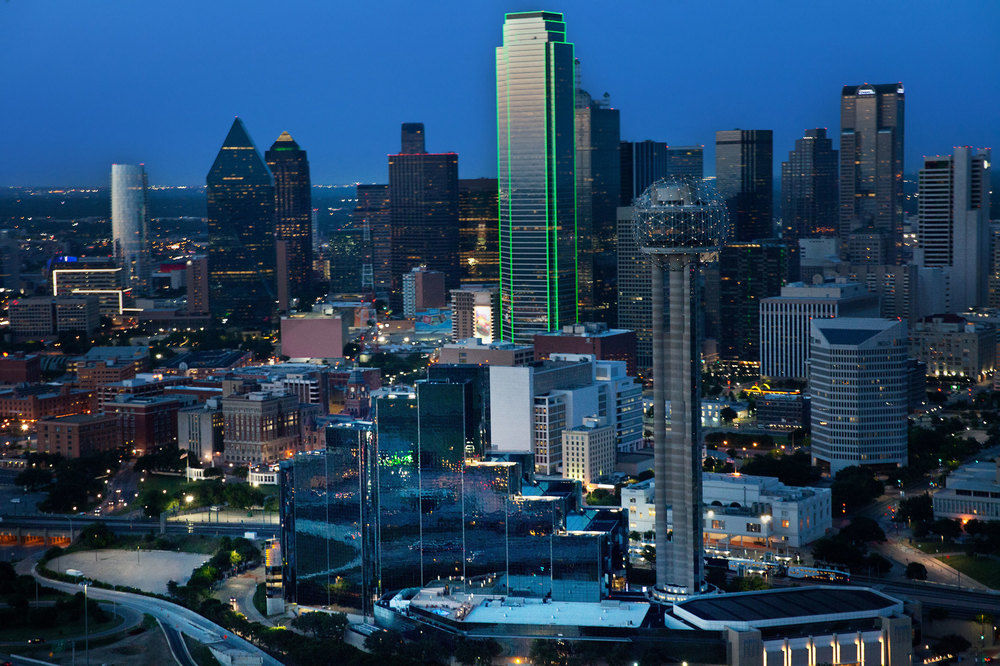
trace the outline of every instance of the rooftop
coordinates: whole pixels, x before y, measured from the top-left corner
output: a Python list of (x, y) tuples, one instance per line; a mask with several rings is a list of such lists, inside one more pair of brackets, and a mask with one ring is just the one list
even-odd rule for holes
[(185, 369), (224, 368), (233, 366), (250, 353), (239, 349), (219, 349), (217, 350), (202, 350), (185, 352), (159, 364), (159, 367), (168, 368)]

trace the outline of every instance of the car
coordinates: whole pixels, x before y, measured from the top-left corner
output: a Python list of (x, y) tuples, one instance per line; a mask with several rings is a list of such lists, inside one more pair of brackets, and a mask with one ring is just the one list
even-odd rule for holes
[(46, 642), (44, 638), (38, 637), (34, 637), (29, 639), (28, 639), (27, 643), (30, 645), (35, 644), (42, 644)]

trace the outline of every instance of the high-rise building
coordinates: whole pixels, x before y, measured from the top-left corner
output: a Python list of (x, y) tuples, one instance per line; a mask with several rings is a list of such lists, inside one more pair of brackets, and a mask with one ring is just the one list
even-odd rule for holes
[(905, 466), (907, 462), (907, 396), (908, 380), (907, 349), (907, 324), (901, 321), (865, 318), (841, 317), (812, 320), (810, 333), (809, 392), (811, 396), (811, 453), (814, 461), (828, 465), (831, 474), (853, 465)]
[(143, 165), (112, 164), (111, 180), (112, 234), (114, 245), (114, 254), (117, 264), (123, 268), (122, 286), (141, 292), (146, 289), (150, 271), (149, 260), (149, 230), (148, 187), (147, 176)]
[(760, 375), (766, 378), (803, 380), (807, 378), (810, 348), (810, 322), (817, 319), (843, 317), (877, 317), (879, 313), (879, 303), (877, 295), (869, 293), (862, 284), (839, 280), (835, 282), (815, 284), (793, 283), (782, 287), (780, 295), (763, 299), (760, 304)]
[(209, 240), (209, 280), (212, 315), (226, 320), (229, 324), (270, 325), (276, 302), (275, 275), (276, 266), (275, 235), (275, 195), (272, 177), (240, 118), (236, 118), (207, 176), (207, 211)]
[(454, 153), (424, 153), (423, 126), (419, 123), (404, 123), (401, 132), (403, 152), (389, 156), (389, 181), (392, 288), (390, 292), (390, 303), (395, 311), (401, 307), (401, 280), (403, 274), (420, 265), (444, 274), (449, 288), (458, 286), (460, 280), (459, 259), (459, 210), (458, 155)]
[(409, 318), (415, 317), (417, 313), (425, 310), (443, 308), (446, 304), (447, 291), (445, 286), (446, 276), (441, 272), (429, 270), (422, 266), (417, 266), (402, 276), (402, 308), (403, 316)]
[(198, 315), (206, 315), (210, 313), (209, 302), (209, 280), (208, 257), (204, 255), (198, 255), (190, 258), (187, 262), (187, 310), (189, 314)]
[(788, 160), (782, 163), (781, 189), (782, 195), (782, 238), (793, 241), (804, 237), (837, 235), (838, 229), (837, 198), (837, 184), (838, 172), (837, 151), (833, 149), (825, 128), (807, 129), (802, 138), (796, 140), (794, 149), (789, 152)]
[(389, 193), (387, 184), (358, 184), (357, 189), (357, 199), (356, 206), (352, 214), (352, 220), (356, 229), (360, 229), (363, 242), (361, 276), (361, 287), (382, 296), (387, 296), (392, 288), (392, 238), (390, 222)]
[(990, 149), (977, 150), (967, 147), (956, 147), (953, 156), (926, 157), (919, 175), (918, 220), (918, 255), (921, 265), (946, 267), (950, 280), (948, 312), (958, 312), (987, 304), (990, 261)]
[(275, 240), (283, 243), (283, 253), (279, 253), (279, 264), (283, 254), (285, 269), (277, 274), (278, 293), (286, 296), (285, 302), (278, 304), (281, 310), (287, 310), (290, 304), (306, 295), (312, 281), (312, 263), (313, 259), (311, 185), (310, 172), (306, 151), (301, 149), (288, 132), (282, 132), (264, 156), (274, 178), (275, 202)]
[(620, 182), (621, 192), (619, 200), (619, 206), (631, 206), (634, 199), (644, 192), (649, 185), (667, 175), (669, 166), (668, 145), (664, 142), (645, 140), (640, 142), (621, 141), (620, 146)]
[(566, 40), (565, 24), (561, 13), (535, 11), (507, 14), (503, 29), (503, 45), (496, 49), (498, 131), (498, 163), (500, 235), (501, 339), (527, 342), (535, 332), (552, 330), (578, 320), (575, 145), (574, 116), (575, 102), (574, 45)]
[(1000, 307), (1000, 223), (992, 222), (990, 231), (991, 245), (991, 262), (989, 280), (988, 306), (992, 308)]
[(51, 265), (52, 291), (54, 296), (68, 296), (72, 295), (95, 296), (99, 303), (101, 315), (111, 316), (120, 315), (124, 310), (125, 302), (128, 292), (122, 285), (122, 277), (124, 269), (116, 265), (114, 261), (104, 257), (75, 257), (61, 256)]
[(460, 229), (459, 248), (462, 283), (476, 284), (494, 282), (498, 280), (499, 253), (498, 242), (498, 184), (495, 178), (459, 179), (459, 217)]
[(704, 178), (703, 154), (704, 150), (703, 146), (667, 146), (667, 168), (666, 177), (684, 177), (698, 179)]
[[(874, 85), (844, 86), (841, 95), (840, 177), (839, 192), (839, 225), (841, 238), (846, 238), (858, 229), (871, 230), (886, 237), (886, 244), (891, 250), (890, 260), (874, 263), (895, 263), (902, 245), (904, 120), (904, 89), (901, 83)], [(852, 261), (859, 263), (853, 256)]]
[(451, 290), (452, 339), (453, 342), (477, 337), (483, 344), (491, 344), (498, 335), (500, 311), (498, 286), (493, 285), (466, 285), (459, 289)]
[(755, 363), (759, 359), (760, 305), (762, 299), (779, 295), (782, 287), (796, 277), (798, 272), (798, 247), (789, 245), (782, 239), (766, 239), (762, 240), (731, 243), (721, 247), (719, 253), (719, 318), (718, 345), (720, 357), (728, 359)]
[(615, 259), (616, 212), (620, 189), (620, 110), (611, 107), (608, 93), (596, 101), (584, 90), (578, 88), (576, 115), (576, 151), (578, 263), (581, 307), (593, 319), (607, 322), (614, 314), (615, 282), (616, 278)]
[(735, 130), (716, 131), (716, 185), (729, 209), (734, 231), (734, 241), (747, 241), (773, 237), (773, 134), (771, 130)]

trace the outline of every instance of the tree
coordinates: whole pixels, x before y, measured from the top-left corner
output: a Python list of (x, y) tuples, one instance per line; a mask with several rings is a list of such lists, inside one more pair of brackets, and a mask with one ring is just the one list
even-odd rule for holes
[(503, 650), (499, 643), (493, 639), (476, 640), (472, 639), (460, 638), (456, 645), (454, 655), (456, 660), (461, 664), (468, 666), (488, 666), (498, 657), (502, 654)]
[(850, 466), (839, 471), (836, 476), (831, 488), (834, 510), (840, 509), (845, 513), (853, 513), (869, 504), (881, 495), (884, 485), (876, 479), (872, 470), (868, 468), (859, 466)]
[(90, 549), (98, 549), (107, 548), (115, 543), (115, 536), (111, 529), (102, 521), (98, 521), (89, 525), (82, 530), (80, 534), (80, 542)]
[(925, 566), (918, 562), (909, 562), (906, 567), (905, 575), (908, 579), (921, 580), (927, 580), (927, 570)]
[(958, 655), (964, 652), (970, 648), (971, 644), (968, 640), (961, 636), (956, 634), (948, 634), (938, 639), (934, 645), (934, 651), (939, 655), (947, 654)]
[(30, 467), (19, 473), (15, 479), (16, 484), (24, 487), (30, 491), (36, 491), (46, 487), (51, 484), (53, 478), (53, 474), (51, 470), (37, 467)]
[(720, 410), (719, 416), (721, 421), (728, 424), (733, 422), (737, 418), (738, 414), (732, 407), (727, 406)]
[(927, 492), (920, 495), (903, 499), (900, 503), (898, 512), (895, 519), (901, 522), (929, 522), (933, 521), (933, 507), (931, 497)]
[(348, 623), (346, 615), (342, 613), (328, 613), (317, 611), (303, 613), (292, 620), (292, 626), (318, 639), (325, 640), (342, 641), (346, 627)]
[(536, 639), (532, 641), (529, 656), (530, 662), (536, 666), (566, 666), (569, 662), (570, 652), (568, 646), (564, 642), (544, 639)]
[(366, 637), (364, 644), (366, 650), (377, 660), (392, 663), (397, 663), (400, 659), (405, 651), (405, 643), (403, 638), (398, 632), (390, 630), (380, 630), (373, 633)]
[(651, 564), (655, 564), (656, 560), (656, 550), (655, 546), (650, 546), (648, 545), (643, 547), (642, 554), (642, 558), (647, 562)]
[(962, 533), (962, 527), (958, 520), (942, 518), (931, 523), (929, 527), (932, 532), (949, 540), (957, 539)]
[(865, 544), (873, 542), (881, 543), (885, 541), (885, 534), (883, 530), (875, 520), (864, 516), (855, 516), (848, 525), (841, 530), (840, 535), (853, 544)]

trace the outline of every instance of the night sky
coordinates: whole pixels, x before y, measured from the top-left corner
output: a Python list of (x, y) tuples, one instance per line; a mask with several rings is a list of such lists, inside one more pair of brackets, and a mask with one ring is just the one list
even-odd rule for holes
[(906, 169), (915, 172), (923, 155), (950, 152), (953, 145), (1000, 146), (1000, 3), (993, 0), (789, 2), (603, 1), (510, 2), (421, 0), (391, 1), (191, 0), (187, 1), (9, 0), (0, 3), (0, 71), (2, 75), (0, 185), (106, 185), (111, 162), (145, 162), (153, 185), (201, 184), (235, 114), (242, 117), (261, 152), (285, 129), (309, 152), (314, 184), (386, 181), (386, 154), (397, 151), (400, 122), (424, 121), (429, 151), (458, 151), (461, 177), (496, 176), (494, 49), (500, 43), (503, 12), (533, 9), (562, 11), (582, 65), (582, 85), (596, 97), (609, 91), (614, 106), (622, 110), (622, 137), (637, 140), (651, 138), (674, 144), (706, 144), (706, 171), (714, 171), (712, 145), (715, 129), (768, 128), (775, 130), (775, 169), (805, 127), (828, 127), (836, 135), (841, 85), (902, 81), (906, 87)]

